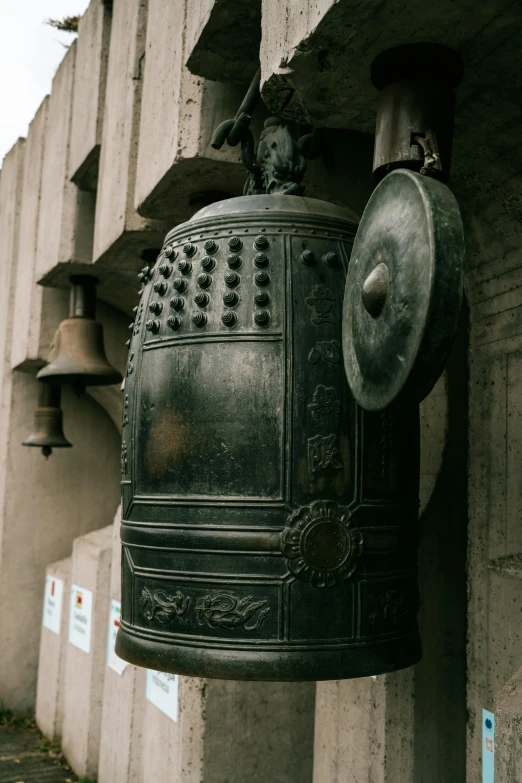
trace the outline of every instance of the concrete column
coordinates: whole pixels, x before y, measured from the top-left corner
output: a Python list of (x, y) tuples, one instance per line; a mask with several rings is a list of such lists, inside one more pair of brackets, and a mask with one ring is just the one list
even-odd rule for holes
[(111, 19), (110, 5), (102, 0), (92, 0), (80, 20), (78, 28), (77, 50), (73, 94), (70, 154), (68, 168), (69, 177), (80, 189), (96, 191), (97, 182), (104, 108)]
[(494, 742), (495, 762), (495, 777), (502, 783), (516, 783), (522, 779), (522, 669), (520, 669), (508, 682), (496, 697), (495, 704), (495, 738)]
[[(103, 688), (106, 664), (112, 546), (112, 524), (79, 538), (74, 542), (72, 559), (70, 604), (69, 640), (66, 663), (64, 717), (62, 737), (62, 748), (72, 767), (78, 775), (93, 778), (97, 775), (100, 741)], [(76, 587), (89, 593), (83, 593), (76, 600)]]
[(150, 702), (146, 701), (143, 740), (143, 783), (166, 781), (172, 783), (243, 783), (247, 780), (257, 783), (310, 783), (312, 778), (313, 722), (315, 687), (314, 683), (252, 683), (180, 677), (178, 720), (174, 722)]
[[(68, 631), (72, 558), (67, 558), (47, 566), (46, 572), (46, 590), (43, 613), (48, 616), (47, 625), (42, 624), (38, 670), (36, 705), (36, 722), (43, 734), (54, 742), (61, 738), (64, 714), (65, 680), (65, 669), (68, 638)], [(47, 580), (50, 580), (52, 587), (47, 589)]]
[(156, 258), (155, 250), (161, 247), (166, 230), (164, 224), (142, 218), (134, 209), (134, 195), (142, 87), (145, 62), (145, 42), (147, 19), (147, 0), (114, 0), (110, 42), (104, 117), (99, 172), (99, 184), (96, 203), (93, 258), (99, 266), (117, 268), (120, 274), (125, 271), (130, 273), (135, 287), (135, 276), (143, 264), (142, 254), (149, 261)]
[[(104, 681), (100, 752), (98, 775), (98, 783), (141, 783), (142, 735), (142, 728), (145, 706), (145, 686), (146, 670), (127, 664), (122, 674), (109, 667), (107, 660)], [(121, 508), (119, 508), (114, 519), (112, 538), (112, 560), (110, 586), (110, 599), (121, 603), (121, 544), (120, 540)]]

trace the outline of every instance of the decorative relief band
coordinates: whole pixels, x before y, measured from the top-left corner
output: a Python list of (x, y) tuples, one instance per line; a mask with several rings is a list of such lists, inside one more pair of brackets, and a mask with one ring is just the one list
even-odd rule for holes
[[(256, 600), (250, 595), (240, 599), (229, 594), (221, 593), (214, 596), (207, 594), (197, 599), (195, 603), (195, 618), (200, 626), (206, 624), (213, 628), (231, 630), (241, 627), (245, 630), (250, 631), (260, 629), (270, 611), (267, 599)], [(143, 587), (138, 601), (141, 607), (141, 611), (146, 620), (150, 622), (157, 620), (164, 625), (176, 617), (184, 622), (190, 619), (189, 610), (193, 600), (178, 590), (173, 595), (169, 595), (166, 591), (159, 589), (152, 594), (148, 588)]]

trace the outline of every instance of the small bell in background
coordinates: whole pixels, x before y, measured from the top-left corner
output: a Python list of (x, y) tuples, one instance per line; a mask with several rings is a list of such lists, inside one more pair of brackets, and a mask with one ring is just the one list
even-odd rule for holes
[(77, 275), (70, 278), (71, 285), (69, 318), (61, 322), (55, 340), (53, 356), (49, 362), (37, 375), (37, 379), (48, 383), (71, 385), (79, 395), (87, 386), (97, 386), (121, 383), (122, 376), (109, 362), (105, 353), (102, 324), (95, 320), (97, 279), (86, 275)]
[(36, 447), (41, 448), (43, 454), (47, 459), (52, 452), (52, 448), (69, 448), (73, 445), (68, 441), (63, 432), (63, 413), (60, 406), (61, 390), (59, 385), (48, 383), (40, 383), (38, 406), (34, 415), (34, 430), (22, 444), (24, 446)]

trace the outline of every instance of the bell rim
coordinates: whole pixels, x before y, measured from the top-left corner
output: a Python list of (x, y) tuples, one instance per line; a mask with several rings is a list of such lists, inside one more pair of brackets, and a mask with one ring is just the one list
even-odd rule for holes
[(207, 678), (252, 681), (270, 681), (279, 682), (348, 679), (383, 674), (406, 668), (415, 664), (422, 658), (422, 647), (418, 628), (393, 639), (387, 638), (374, 641), (338, 645), (338, 649), (293, 649), (252, 650), (213, 648), (199, 644), (177, 645), (137, 634), (122, 622), (116, 637), (116, 655), (134, 665), (174, 674)]

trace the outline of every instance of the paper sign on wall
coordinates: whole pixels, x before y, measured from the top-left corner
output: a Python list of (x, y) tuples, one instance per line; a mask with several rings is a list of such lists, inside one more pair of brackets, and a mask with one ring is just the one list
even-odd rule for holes
[(46, 575), (43, 612), (43, 626), (56, 634), (60, 632), (63, 592), (64, 584), (62, 580), (50, 575)]
[(115, 645), (117, 632), (120, 625), (121, 613), (121, 603), (115, 600), (111, 600), (109, 622), (108, 645), (108, 653), (107, 666), (121, 676), (128, 665), (128, 663), (117, 656), (115, 649)]
[(92, 624), (92, 611), (93, 597), (92, 592), (77, 585), (72, 585), (71, 590), (70, 609), (69, 632), (69, 642), (81, 650), (86, 653), (90, 653)]
[(484, 709), (482, 711), (482, 783), (494, 783), (494, 713)]
[(151, 670), (147, 670), (146, 698), (172, 720), (177, 722), (178, 714), (178, 687), (179, 677), (175, 674), (164, 673)]

